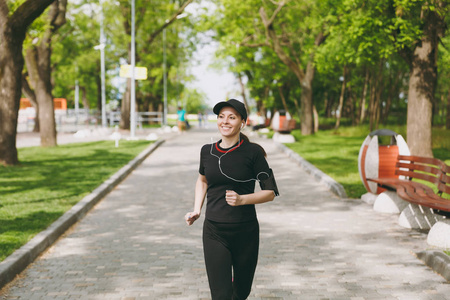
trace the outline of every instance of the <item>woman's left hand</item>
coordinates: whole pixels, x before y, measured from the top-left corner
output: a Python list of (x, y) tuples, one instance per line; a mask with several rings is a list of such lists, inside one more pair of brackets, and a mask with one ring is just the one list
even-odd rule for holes
[(226, 193), (226, 202), (231, 206), (238, 206), (243, 205), (242, 201), (242, 197), (234, 191), (232, 190), (227, 190)]

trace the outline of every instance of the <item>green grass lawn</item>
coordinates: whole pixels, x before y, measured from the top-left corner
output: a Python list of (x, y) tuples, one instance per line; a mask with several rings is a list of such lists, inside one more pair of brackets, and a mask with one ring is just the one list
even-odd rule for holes
[[(333, 130), (320, 131), (314, 135), (308, 136), (302, 136), (298, 130), (293, 131), (292, 133), (296, 139), (295, 143), (285, 145), (341, 184), (350, 198), (358, 198), (366, 192), (359, 175), (358, 168), (358, 156), (360, 148), (369, 131), (366, 125), (360, 127), (346, 127), (340, 128), (337, 132)], [(444, 129), (433, 129), (433, 152), (435, 157), (444, 161), (450, 165), (450, 139), (448, 139), (449, 131)], [(403, 126), (389, 126), (388, 128), (406, 137), (406, 128)]]
[(6, 167), (0, 166), (0, 261), (2, 261), (15, 250), (22, 246), (38, 233), (46, 228), (79, 201), (135, 157), (149, 145), (150, 141), (121, 141), (118, 148), (114, 148), (114, 141), (102, 141), (96, 142), (71, 144), (50, 148), (32, 147), (19, 149), (20, 166)]

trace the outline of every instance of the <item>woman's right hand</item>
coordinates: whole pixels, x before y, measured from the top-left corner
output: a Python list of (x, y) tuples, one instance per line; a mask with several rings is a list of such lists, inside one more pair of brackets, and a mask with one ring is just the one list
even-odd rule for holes
[(190, 212), (185, 215), (185, 220), (188, 226), (192, 225), (200, 216), (200, 214), (196, 212)]

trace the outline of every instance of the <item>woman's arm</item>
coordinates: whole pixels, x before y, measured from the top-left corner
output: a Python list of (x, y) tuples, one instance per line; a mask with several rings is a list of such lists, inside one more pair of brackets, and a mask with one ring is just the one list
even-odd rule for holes
[(207, 186), (208, 186), (206, 178), (204, 175), (199, 174), (198, 178), (196, 182), (195, 189), (194, 211), (192, 212), (187, 213), (185, 216), (186, 224), (191, 225), (200, 217), (201, 211), (203, 205), (207, 190)]
[(258, 204), (268, 202), (273, 200), (275, 196), (274, 191), (270, 190), (262, 190), (255, 193), (250, 194), (242, 195), (237, 194), (236, 192), (231, 190), (227, 190), (226, 193), (226, 200), (228, 204), (232, 206), (236, 206), (254, 204)]

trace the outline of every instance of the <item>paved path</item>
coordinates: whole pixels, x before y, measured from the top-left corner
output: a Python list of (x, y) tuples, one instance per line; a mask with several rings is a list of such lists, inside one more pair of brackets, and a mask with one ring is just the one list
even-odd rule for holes
[[(191, 131), (170, 139), (154, 152), (126, 179), (99, 204), (4, 291), (0, 299), (181, 299), (209, 299), (209, 291), (203, 261), (201, 239), (202, 219), (189, 228), (184, 224), (183, 215), (192, 208), (194, 185), (197, 175), (200, 146), (209, 142), (213, 132)], [(401, 228), (396, 223), (397, 217), (375, 213), (368, 205), (358, 200), (339, 199), (314, 180), (283, 154), (270, 141), (258, 140), (266, 149), (282, 195), (272, 202), (257, 207), (261, 228), (261, 247), (259, 263), (250, 299), (450, 299), (449, 284), (415, 257), (413, 253), (427, 248), (425, 234)]]

